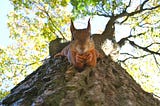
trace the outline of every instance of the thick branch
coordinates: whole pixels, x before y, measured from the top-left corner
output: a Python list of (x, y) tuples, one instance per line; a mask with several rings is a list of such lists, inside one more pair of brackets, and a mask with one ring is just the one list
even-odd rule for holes
[(129, 13), (126, 11), (123, 12), (123, 13), (116, 15), (116, 19), (126, 16), (129, 17), (129, 16), (133, 16), (137, 14), (141, 13), (148, 10), (152, 10), (156, 9), (160, 7), (160, 5), (157, 5), (157, 6), (149, 8), (144, 8), (146, 9), (140, 8), (139, 10)]
[(96, 49), (102, 54), (104, 55), (105, 54), (101, 48), (103, 44), (106, 40), (107, 39), (114, 41), (114, 36), (115, 28), (114, 24), (115, 18), (113, 17), (111, 18), (110, 19), (107, 24), (105, 29), (102, 34), (93, 34), (93, 41), (94, 39)]
[(122, 13), (118, 14), (114, 15), (116, 14), (112, 14), (112, 16), (108, 15), (109, 14), (105, 14), (101, 13), (103, 14), (98, 13), (97, 15), (107, 17), (111, 17), (109, 18), (114, 17), (116, 17), (116, 19), (121, 18), (125, 16), (130, 17), (128, 16), (133, 16), (137, 14), (141, 13), (148, 10), (152, 10), (156, 9), (160, 7), (160, 4), (156, 6), (148, 8), (144, 8), (144, 6), (149, 0), (142, 1), (144, 2), (140, 5), (136, 7), (138, 8), (134, 11), (129, 13), (128, 14), (127, 10), (130, 6), (131, 2), (131, 0), (130, 0), (128, 4)]
[[(156, 9), (160, 7), (160, 5), (158, 5), (154, 7), (148, 8), (144, 8), (144, 6), (148, 1), (149, 0), (145, 0), (140, 6), (139, 10), (135, 10), (134, 12), (129, 13), (127, 12), (127, 8), (130, 6), (131, 2), (131, 0), (130, 0), (128, 5), (126, 7), (123, 12), (119, 14), (114, 16), (114, 15), (111, 16), (107, 14), (98, 14), (98, 15), (106, 17), (109, 17), (110, 19), (107, 24), (105, 28), (105, 29), (101, 35), (101, 40), (99, 37), (100, 41), (99, 39), (98, 42), (101, 41), (103, 42), (107, 39), (113, 40), (114, 39), (114, 35), (113, 37), (115, 29), (114, 26), (116, 20), (123, 17), (127, 16), (126, 19), (121, 22), (122, 23), (126, 21), (130, 16), (134, 16), (135, 15), (143, 12), (148, 10), (152, 10)], [(125, 41), (127, 39), (121, 39)], [(97, 36), (96, 38), (98, 38)]]
[(112, 40), (113, 39), (113, 35), (115, 30), (115, 26), (114, 25), (116, 18), (115, 17), (111, 17), (106, 26), (104, 31), (103, 31), (102, 35), (106, 36), (106, 38)]

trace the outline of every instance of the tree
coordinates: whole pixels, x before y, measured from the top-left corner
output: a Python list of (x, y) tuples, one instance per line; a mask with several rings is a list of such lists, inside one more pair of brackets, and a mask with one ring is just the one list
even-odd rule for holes
[[(105, 30), (100, 34), (95, 34), (94, 33), (93, 38), (97, 44), (97, 46), (102, 46), (104, 43), (106, 39), (108, 39), (112, 40), (115, 45), (114, 39), (115, 41), (116, 36), (114, 36), (115, 31), (115, 27), (118, 25), (128, 25), (129, 28), (130, 26), (130, 34), (123, 38), (119, 41), (117, 41), (120, 47), (120, 56), (119, 61), (137, 81), (141, 84), (143, 88), (149, 92), (159, 92), (160, 90), (157, 86), (159, 85), (155, 84), (153, 85), (154, 77), (159, 78), (160, 62), (159, 64), (160, 58), (160, 51), (159, 46), (160, 48), (159, 37), (159, 18), (160, 5), (158, 0), (145, 0), (141, 1), (141, 0), (137, 1), (129, 0), (112, 0), (106, 1), (102, 0), (96, 0), (84, 1), (86, 0), (77, 1), (71, 0), (71, 4), (73, 5), (73, 11), (75, 16), (78, 17), (83, 17), (87, 15), (92, 15), (92, 16), (96, 15), (105, 17), (109, 19), (108, 24), (107, 22)], [(124, 49), (126, 45), (130, 47), (134, 52), (125, 51)], [(147, 79), (142, 81), (141, 79), (145, 79), (143, 78)], [(154, 74), (153, 78), (151, 75)], [(96, 48), (100, 48), (102, 47), (98, 47)]]
[(3, 99), (0, 103), (0, 105), (5, 106), (11, 105), (12, 106), (70, 106), (160, 106), (160, 101), (152, 96), (153, 95), (142, 90), (142, 89), (124, 69), (117, 63), (112, 60), (109, 55), (107, 56), (97, 62), (97, 66), (94, 68), (90, 67), (86, 67), (82, 72), (78, 72), (73, 66), (69, 64), (68, 59), (63, 57), (55, 58), (51, 58), (47, 59), (43, 65), (42, 65), (36, 70), (31, 74), (26, 77), (25, 79), (12, 89), (10, 94)]

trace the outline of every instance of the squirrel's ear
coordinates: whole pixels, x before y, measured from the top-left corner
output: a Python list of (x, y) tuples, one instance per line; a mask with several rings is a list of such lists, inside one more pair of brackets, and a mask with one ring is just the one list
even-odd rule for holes
[(91, 31), (91, 27), (90, 23), (90, 19), (89, 17), (87, 29), (90, 33)]
[(72, 34), (75, 30), (76, 30), (74, 26), (72, 19), (71, 21), (70, 30)]

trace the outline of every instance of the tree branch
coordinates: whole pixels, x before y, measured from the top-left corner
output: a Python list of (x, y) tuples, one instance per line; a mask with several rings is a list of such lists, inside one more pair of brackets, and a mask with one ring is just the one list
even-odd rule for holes
[(48, 12), (45, 12), (52, 24), (58, 32), (59, 32), (63, 39), (65, 39), (65, 36), (64, 38), (63, 34), (57, 27), (54, 23), (51, 17)]
[[(104, 6), (103, 2), (101, 5), (100, 3), (98, 7), (97, 5), (97, 15), (107, 17), (111, 17), (111, 15), (110, 15), (108, 10), (106, 13), (106, 9), (105, 11), (103, 4)], [(100, 13), (101, 13), (101, 14), (100, 15)]]
[(130, 0), (128, 4), (124, 10), (126, 12), (129, 7), (130, 7), (131, 3), (132, 0)]
[(153, 57), (157, 66), (157, 67), (160, 71), (160, 65), (158, 61), (157, 60), (155, 55), (153, 55)]
[(109, 18), (113, 16), (106, 14), (101, 14), (97, 12), (97, 15), (100, 16), (109, 17)]
[(133, 12), (129, 13), (126, 11), (129, 6), (130, 6), (131, 0), (130, 0), (128, 5), (120, 15), (119, 13), (116, 17), (118, 18), (117, 19), (122, 17), (127, 16), (120, 24), (124, 23), (126, 20), (127, 22), (127, 20), (130, 16), (134, 16), (134, 15), (148, 10), (152, 10), (156, 9), (160, 7), (160, 5), (154, 6), (156, 7), (146, 8), (144, 10), (144, 5), (150, 0), (146, 0), (140, 5), (140, 9)]
[[(57, 27), (54, 23), (51, 17), (48, 12), (45, 8), (46, 7), (42, 6), (43, 8), (43, 9), (36, 5), (36, 7), (40, 10), (45, 13), (49, 20), (52, 24), (53, 26), (59, 33), (62, 37), (64, 40), (65, 38), (63, 34)], [(36, 4), (38, 3), (34, 1), (35, 5)], [(51, 29), (51, 31), (52, 31), (52, 30)]]
[(145, 0), (140, 6), (140, 10), (142, 10), (144, 6), (149, 0)]
[(130, 13), (126, 12), (126, 11), (120, 14), (116, 15), (116, 19), (126, 16), (130, 17), (128, 16), (134, 16), (134, 15), (148, 10), (152, 10), (156, 9), (160, 7), (160, 5), (157, 5), (157, 6), (149, 8), (144, 8), (146, 9), (141, 8), (138, 10)]
[[(119, 18), (121, 18), (125, 16), (130, 17), (128, 16), (133, 16), (137, 14), (141, 13), (148, 10), (152, 10), (156, 9), (160, 7), (160, 4), (156, 6), (148, 8), (144, 8), (144, 6), (149, 0), (142, 1), (144, 2), (140, 5), (136, 7), (138, 8), (133, 12), (128, 13), (127, 11), (127, 7), (128, 9), (131, 4), (131, 0), (130, 0), (128, 4), (122, 13), (116, 15), (114, 14), (110, 15), (102, 13), (103, 14), (98, 13), (97, 15), (107, 17), (113, 18), (111, 17), (116, 17), (115, 20)], [(127, 20), (126, 18), (125, 22)]]
[(128, 60), (131, 59), (136, 59), (143, 58), (147, 56), (151, 55), (153, 54), (148, 54), (139, 56), (135, 56), (131, 54), (127, 53), (121, 53), (119, 54), (125, 55), (129, 55), (131, 57), (126, 58), (123, 60), (118, 60), (119, 62), (123, 62), (123, 63)]
[(137, 47), (140, 49), (142, 49), (144, 51), (148, 52), (152, 54), (159, 55), (160, 57), (160, 53), (158, 52), (153, 51), (148, 49), (148, 47), (144, 47), (140, 46), (134, 42), (128, 39), (129, 42), (132, 46)]
[(131, 34), (132, 30), (131, 28), (130, 35), (126, 37), (121, 39), (121, 40), (117, 42), (121, 48), (125, 43), (126, 40), (127, 42), (129, 38), (135, 38), (143, 35), (148, 32), (143, 32), (136, 35), (133, 35)]
[[(121, 17), (127, 16), (126, 19), (121, 22), (122, 23), (123, 23), (131, 16), (135, 16), (133, 15), (138, 14), (145, 11), (149, 10), (153, 10), (158, 8), (159, 6), (160, 8), (160, 5), (154, 6), (156, 7), (147, 8), (143, 8), (144, 6), (148, 1), (149, 0), (145, 0), (140, 6), (139, 10), (137, 10), (133, 12), (129, 13), (126, 11), (127, 9), (131, 4), (131, 0), (129, 2), (129, 3), (123, 12), (114, 16), (114, 14), (111, 15), (113, 16), (111, 16), (107, 14), (102, 14), (104, 13), (100, 14), (99, 13), (96, 15), (107, 17), (111, 18), (110, 19), (106, 25), (105, 29), (101, 35), (102, 35), (101, 37), (101, 41), (103, 41), (107, 39), (113, 40), (114, 38), (114, 36), (113, 36), (115, 29), (114, 31), (114, 27), (115, 21), (119, 18), (123, 18)], [(123, 44), (127, 38), (125, 39), (126, 38), (120, 40), (124, 42), (118, 42), (122, 44)]]
[(156, 42), (152, 43), (149, 45), (145, 47), (148, 48), (155, 44), (159, 44), (160, 46), (160, 43)]

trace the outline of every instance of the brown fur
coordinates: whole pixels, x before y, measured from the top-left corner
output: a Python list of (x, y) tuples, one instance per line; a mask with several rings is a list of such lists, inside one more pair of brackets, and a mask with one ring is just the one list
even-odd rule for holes
[(91, 37), (90, 24), (90, 19), (88, 22), (88, 27), (85, 29), (75, 29), (75, 28), (72, 21), (71, 20), (71, 25), (70, 29), (72, 34), (72, 40), (69, 45), (64, 48), (61, 52), (55, 55), (55, 57), (60, 56), (66, 56), (71, 64), (73, 64), (73, 66), (79, 69), (83, 69), (86, 65), (89, 66), (95, 67), (97, 62), (97, 58), (101, 57), (100, 56), (100, 55), (96, 49), (95, 50), (95, 46), (93, 40), (89, 37)]

